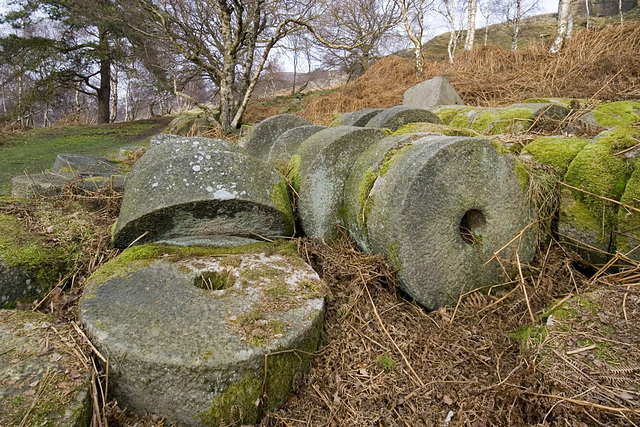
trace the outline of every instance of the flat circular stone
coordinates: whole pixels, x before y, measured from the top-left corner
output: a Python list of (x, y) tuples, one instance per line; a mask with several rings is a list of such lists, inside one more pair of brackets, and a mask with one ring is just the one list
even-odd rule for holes
[(318, 343), (324, 311), (323, 285), (317, 275), (296, 253), (293, 243), (256, 244), (231, 251), (151, 245), (133, 247), (99, 269), (87, 284), (80, 305), (80, 318), (97, 348), (110, 357), (109, 390), (119, 403), (138, 413), (152, 412), (184, 426), (218, 425), (225, 423), (253, 424), (259, 419), (260, 413), (278, 407), (289, 392), (293, 376), (307, 368)]
[(52, 325), (48, 316), (38, 313), (9, 310), (0, 310), (0, 426), (31, 426), (74, 427), (87, 426), (91, 417), (89, 362), (89, 358), (71, 344), (73, 331), (68, 325)]
[[(366, 217), (366, 228), (372, 252), (384, 254), (398, 272), (399, 285), (420, 304), (430, 310), (455, 302), (460, 294), (474, 288), (507, 280), (503, 275), (503, 268), (513, 268), (517, 254), (523, 264), (530, 261), (535, 253), (532, 235), (524, 231), (533, 221), (525, 191), (516, 173), (514, 157), (507, 155), (500, 155), (490, 141), (478, 138), (439, 136), (428, 136), (408, 144), (387, 160), (384, 173), (380, 173), (370, 191), (371, 206)], [(492, 257), (499, 251), (501, 263)]]

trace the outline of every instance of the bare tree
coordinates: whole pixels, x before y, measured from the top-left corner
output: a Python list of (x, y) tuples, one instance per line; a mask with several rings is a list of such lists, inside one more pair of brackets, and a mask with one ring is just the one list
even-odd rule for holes
[(218, 114), (208, 105), (200, 104), (210, 117), (219, 119), (223, 132), (227, 133), (239, 127), (249, 99), (273, 47), (292, 30), (294, 18), (305, 13), (301, 4), (287, 1), (261, 0), (134, 0), (143, 19), (134, 19), (128, 22), (142, 33), (164, 42), (211, 81), (218, 88)]
[(316, 3), (313, 13), (313, 19), (309, 21), (307, 28), (311, 31), (318, 43), (318, 47), (325, 49), (325, 57), (328, 62), (341, 63), (344, 69), (350, 70), (351, 76), (360, 74), (368, 69), (372, 61), (380, 56), (380, 48), (384, 43), (389, 31), (400, 22), (400, 15), (396, 2), (392, 0), (346, 0), (339, 2), (328, 0), (323, 0)]
[(568, 33), (571, 12), (573, 4), (573, 0), (560, 0), (558, 9), (557, 28), (556, 37), (550, 49), (550, 53), (558, 53), (561, 49), (565, 41), (568, 37), (569, 31)]
[(474, 45), (475, 37), (475, 31), (476, 29), (475, 24), (477, 12), (478, 4), (478, 0), (469, 0), (468, 15), (468, 20), (467, 31), (464, 48), (466, 50), (472, 50)]
[(423, 46), (425, 11), (433, 8), (433, 1), (429, 0), (395, 0), (400, 10), (406, 33), (413, 45), (414, 57), (416, 73), (419, 77), (423, 75), (424, 59)]
[(522, 20), (525, 17), (532, 15), (538, 8), (538, 0), (503, 0), (502, 2), (496, 3), (498, 9), (498, 13), (502, 15), (503, 21), (503, 26), (511, 37), (511, 50), (517, 50), (519, 37), (521, 32)]

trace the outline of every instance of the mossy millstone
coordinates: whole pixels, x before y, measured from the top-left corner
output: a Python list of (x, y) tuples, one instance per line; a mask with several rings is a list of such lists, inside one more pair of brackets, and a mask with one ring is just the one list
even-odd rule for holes
[(367, 231), (367, 217), (373, 202), (371, 191), (378, 177), (385, 172), (396, 159), (409, 149), (412, 142), (430, 134), (424, 133), (411, 133), (413, 134), (388, 136), (373, 143), (361, 154), (352, 167), (344, 188), (344, 224), (354, 242), (363, 252), (371, 252)]
[(620, 201), (628, 207), (618, 207), (616, 242), (617, 250), (633, 260), (640, 261), (640, 169), (635, 169), (626, 185), (624, 193)]
[(630, 177), (638, 150), (628, 150), (635, 146), (640, 135), (640, 128), (631, 126), (622, 126), (601, 133), (576, 156), (571, 163), (564, 178), (564, 183), (574, 188), (562, 186), (558, 230), (561, 239), (570, 247), (574, 249), (589, 262), (598, 265), (605, 264), (616, 248), (616, 234), (619, 205), (601, 198), (605, 197), (619, 202), (624, 192), (627, 181)]
[(392, 132), (404, 125), (415, 122), (427, 122), (431, 123), (442, 124), (442, 122), (438, 116), (429, 110), (402, 105), (389, 108), (375, 115), (365, 126), (369, 128), (381, 128), (390, 129)]
[(10, 305), (18, 301), (30, 301), (38, 298), (54, 286), (60, 275), (66, 273), (69, 266), (73, 261), (74, 254), (65, 252), (63, 248), (47, 243), (45, 239), (40, 236), (35, 236), (28, 232), (17, 218), (4, 214), (0, 214), (0, 308)]
[[(279, 169), (288, 164), (291, 158), (298, 150), (305, 140), (314, 134), (324, 129), (326, 127), (313, 125), (305, 125), (288, 130), (279, 136), (274, 142), (268, 154), (268, 162)], [(285, 174), (288, 172), (285, 170), (281, 170)]]
[(491, 257), (504, 246), (499, 255), (502, 259), (514, 260), (517, 253), (522, 263), (530, 261), (535, 253), (532, 233), (524, 232), (519, 240), (518, 235), (533, 221), (526, 196), (515, 170), (515, 159), (509, 155), (500, 155), (490, 141), (478, 138), (438, 136), (427, 136), (415, 141), (389, 164), (384, 173), (380, 173), (370, 192), (371, 205), (366, 220), (366, 227), (372, 252), (384, 254), (398, 271), (399, 285), (411, 296), (429, 310), (454, 302), (463, 291), (504, 280), (500, 263)]
[(311, 125), (309, 121), (299, 116), (291, 114), (282, 114), (267, 118), (254, 126), (247, 138), (246, 143), (246, 150), (251, 155), (266, 161), (272, 146), (276, 139), (286, 131), (296, 127)]
[(50, 317), (40, 313), (5, 310), (0, 310), (0, 425), (7, 426), (85, 427), (89, 425), (91, 413), (91, 403), (89, 391), (90, 378), (88, 365), (83, 364), (74, 352), (75, 348), (67, 341), (73, 330), (69, 325), (56, 324), (54, 330)]
[(217, 426), (221, 424), (255, 424), (263, 412), (277, 408), (287, 396), (294, 376), (307, 368), (317, 347), (322, 327), (324, 286), (316, 274), (295, 252), (295, 243), (262, 244), (226, 249), (187, 248), (156, 245), (145, 245), (129, 249), (102, 267), (89, 279), (80, 304), (80, 318), (97, 348), (110, 356), (109, 390), (119, 403), (138, 413), (155, 412), (169, 422), (189, 426)]
[(367, 108), (361, 110), (350, 112), (345, 113), (334, 119), (330, 125), (330, 127), (341, 126), (351, 126), (364, 127), (371, 119), (384, 110), (385, 109), (379, 108)]
[(355, 161), (368, 147), (385, 136), (384, 132), (379, 129), (345, 126), (328, 128), (315, 134), (305, 141), (299, 152), (300, 160), (297, 177), (291, 178), (295, 182), (299, 182), (298, 196), (298, 213), (302, 227), (306, 235), (310, 237), (322, 237), (328, 242), (340, 237), (340, 227), (343, 217), (344, 185)]
[(470, 107), (464, 106), (445, 106), (434, 110), (446, 125), (458, 128), (468, 128), (483, 134), (490, 135), (524, 132), (531, 128), (537, 118), (541, 117), (559, 120), (569, 113), (569, 109), (553, 103), (522, 103), (503, 108)]
[(133, 242), (139, 243), (164, 241), (183, 245), (190, 244), (230, 245), (249, 242), (262, 236), (266, 238), (291, 235), (293, 231), (293, 218), (284, 180), (273, 167), (246, 154), (235, 152), (225, 151), (208, 154), (199, 153), (169, 158), (152, 164), (132, 174), (128, 182), (114, 235), (114, 244), (118, 247), (127, 247)]
[(525, 146), (521, 151), (520, 158), (525, 161), (533, 161), (545, 166), (551, 167), (560, 179), (564, 176), (571, 162), (575, 157), (588, 143), (590, 139), (559, 136), (546, 136), (537, 138)]

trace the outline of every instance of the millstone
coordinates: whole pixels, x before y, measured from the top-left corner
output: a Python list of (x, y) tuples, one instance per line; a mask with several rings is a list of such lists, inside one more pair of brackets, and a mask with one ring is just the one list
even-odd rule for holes
[(384, 110), (385, 109), (379, 108), (366, 108), (368, 109), (357, 110), (359, 111), (348, 112), (341, 115), (332, 122), (330, 126), (353, 126), (364, 127), (371, 119)]
[(246, 143), (246, 150), (251, 155), (266, 160), (273, 144), (279, 136), (290, 129), (302, 126), (311, 125), (309, 121), (299, 116), (291, 114), (282, 114), (267, 118), (254, 126), (247, 138)]
[(192, 155), (194, 159), (210, 158), (215, 153), (228, 151), (230, 152), (245, 153), (245, 150), (237, 145), (221, 139), (216, 139), (197, 137), (189, 137), (170, 135), (164, 135), (156, 141), (135, 164), (130, 174), (134, 174), (154, 163), (177, 157)]
[(438, 136), (429, 136), (407, 144), (387, 159), (384, 173), (380, 173), (366, 198), (372, 202), (365, 222), (372, 252), (384, 254), (397, 270), (400, 286), (423, 306), (431, 310), (456, 301), (460, 294), (470, 289), (504, 280), (500, 263), (491, 257), (504, 246), (499, 255), (504, 266), (510, 267), (518, 254), (522, 263), (530, 261), (535, 253), (529, 233), (507, 245), (513, 239), (533, 221), (522, 184), (515, 171), (515, 160), (510, 156), (500, 156), (489, 141), (477, 138)]
[(367, 217), (372, 201), (370, 195), (371, 189), (380, 174), (384, 174), (394, 158), (393, 154), (402, 150), (414, 141), (429, 135), (439, 135), (434, 133), (415, 133), (411, 134), (388, 136), (373, 143), (362, 153), (352, 166), (344, 187), (344, 224), (351, 238), (362, 251), (371, 252), (367, 231)]
[(157, 245), (145, 245), (131, 248), (101, 268), (87, 283), (80, 305), (80, 317), (94, 344), (102, 353), (109, 355), (109, 389), (112, 397), (132, 411), (140, 413), (155, 412), (170, 422), (186, 426), (252, 424), (257, 422), (261, 413), (278, 407), (288, 394), (293, 378), (308, 367), (319, 340), (323, 316), (323, 285), (317, 275), (295, 252), (295, 246), (289, 243), (277, 246), (257, 244), (231, 252), (226, 249), (218, 252), (197, 248), (180, 248)]
[(120, 173), (118, 165), (105, 158), (97, 156), (85, 154), (58, 154), (52, 168), (52, 173), (65, 172), (72, 172), (78, 175), (85, 176), (105, 176), (116, 175)]
[(269, 152), (268, 157), (269, 163), (277, 167), (288, 163), (293, 155), (296, 153), (304, 141), (312, 135), (324, 129), (326, 127), (313, 125), (307, 125), (294, 128), (286, 131), (275, 140)]
[(78, 337), (70, 326), (60, 324), (52, 325), (50, 317), (39, 313), (10, 310), (0, 310), (0, 426), (22, 426), (83, 427), (88, 426), (91, 416), (89, 358), (71, 344)]
[(340, 226), (342, 222), (342, 212), (344, 197), (344, 185), (353, 164), (363, 151), (372, 144), (385, 136), (383, 131), (379, 129), (345, 126), (340, 126), (326, 129), (315, 134), (306, 140), (300, 149), (298, 215), (305, 234), (310, 237), (321, 237), (328, 241), (334, 240), (340, 236)]
[(366, 127), (381, 128), (390, 129), (392, 132), (404, 125), (415, 122), (426, 122), (430, 123), (443, 124), (439, 117), (434, 113), (428, 110), (419, 108), (404, 106), (398, 106), (389, 108), (377, 114), (367, 123)]
[(133, 243), (156, 242), (161, 241), (185, 245), (192, 244), (207, 244), (223, 246), (246, 243), (254, 239), (291, 235), (293, 228), (293, 220), (285, 182), (275, 169), (263, 162), (242, 153), (225, 151), (221, 152), (187, 154), (155, 162), (132, 173), (128, 181), (114, 235), (114, 244), (118, 247), (126, 247)]

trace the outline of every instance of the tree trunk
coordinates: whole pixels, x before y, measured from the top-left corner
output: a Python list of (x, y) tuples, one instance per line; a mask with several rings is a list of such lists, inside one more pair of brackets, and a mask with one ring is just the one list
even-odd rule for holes
[(112, 78), (112, 90), (111, 105), (110, 118), (110, 122), (114, 122), (117, 120), (118, 98), (118, 68), (114, 66), (114, 70)]
[(98, 124), (109, 123), (110, 117), (110, 106), (111, 84), (111, 61), (109, 55), (109, 43), (106, 31), (100, 30), (99, 41), (99, 45), (101, 57), (100, 62), (100, 85), (97, 91), (98, 115)]
[(589, 1), (591, 0), (585, 0), (585, 4), (586, 22), (586, 28), (589, 29), (590, 27), (590, 14)]
[(557, 30), (556, 37), (550, 49), (550, 53), (555, 53), (559, 52), (563, 45), (566, 38), (569, 25), (569, 18), (571, 10), (571, 0), (560, 0), (558, 12), (557, 25)]
[(235, 103), (233, 93), (234, 69), (233, 65), (236, 61), (229, 60), (225, 60), (225, 65), (222, 70), (224, 74), (220, 82), (220, 88), (219, 92), (220, 100), (220, 123), (223, 133), (227, 134), (233, 131), (232, 121), (234, 117), (233, 111)]
[(485, 25), (484, 40), (484, 46), (487, 46), (488, 36), (489, 22), (490, 18), (491, 6), (491, 0), (488, 0), (487, 5), (487, 12)]
[(511, 45), (511, 50), (517, 50), (518, 46), (517, 44), (520, 30), (521, 12), (521, 0), (516, 0), (516, 16), (514, 22), (514, 26)]
[(472, 50), (473, 48), (475, 37), (475, 33), (476, 29), (475, 25), (477, 10), (477, 6), (478, 4), (477, 0), (470, 0), (468, 16), (468, 26), (464, 49), (467, 50)]
[(456, 0), (449, 0), (447, 3), (448, 12), (450, 20), (450, 39), (448, 45), (448, 55), (450, 63), (453, 63), (454, 56), (457, 43), (456, 24)]

